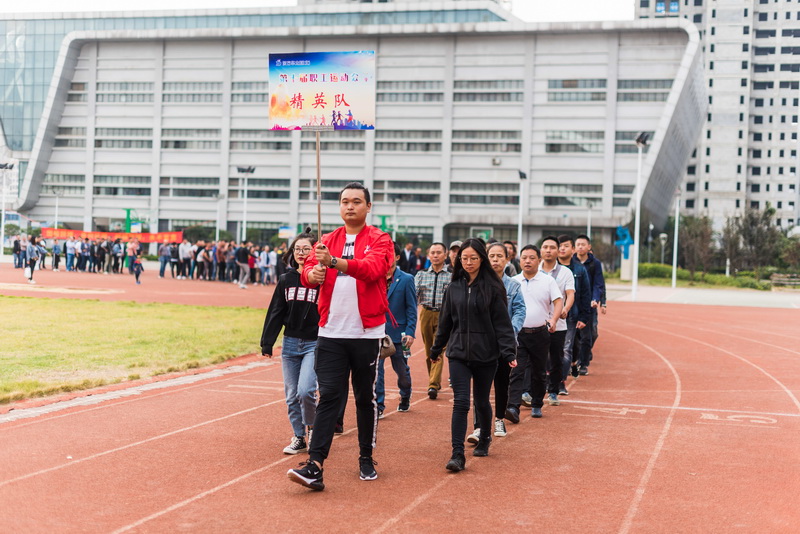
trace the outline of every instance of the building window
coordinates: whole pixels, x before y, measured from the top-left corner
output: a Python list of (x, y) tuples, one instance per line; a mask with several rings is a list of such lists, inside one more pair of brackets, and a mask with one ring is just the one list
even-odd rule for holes
[(702, 21), (702, 14), (696, 14), (694, 15), (693, 16), (693, 22), (696, 23), (701, 23)]
[(696, 183), (694, 182), (687, 182), (686, 185), (686, 191), (689, 192), (694, 192), (696, 189)]
[(686, 199), (685, 203), (685, 207), (688, 209), (693, 209), (695, 206), (695, 200), (693, 199)]

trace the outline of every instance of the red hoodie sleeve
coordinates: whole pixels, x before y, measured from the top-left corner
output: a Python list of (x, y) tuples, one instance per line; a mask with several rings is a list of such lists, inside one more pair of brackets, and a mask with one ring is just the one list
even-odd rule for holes
[(369, 249), (361, 259), (355, 259), (347, 260), (347, 274), (358, 280), (370, 282), (380, 280), (385, 278), (390, 266), (394, 253), (394, 246), (390, 237), (387, 233), (378, 231), (378, 236), (369, 245)]

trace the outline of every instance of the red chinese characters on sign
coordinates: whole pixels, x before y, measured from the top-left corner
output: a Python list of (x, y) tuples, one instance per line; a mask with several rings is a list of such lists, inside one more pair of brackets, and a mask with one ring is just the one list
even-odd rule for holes
[(315, 109), (320, 107), (324, 109), (327, 103), (324, 98), (324, 93), (320, 92), (321, 93), (316, 93), (315, 98), (315, 102), (314, 100), (313, 106)]
[(350, 107), (349, 103), (345, 100), (345, 96), (343, 92), (342, 94), (338, 94), (334, 95), (335, 103), (334, 107), (338, 107), (343, 106)]
[(152, 233), (136, 233), (114, 232), (90, 232), (77, 230), (46, 228), (42, 228), (42, 237), (46, 239), (64, 239), (75, 238), (95, 240), (109, 239), (114, 240), (119, 238), (124, 241), (129, 241), (136, 238), (139, 242), (146, 243), (154, 242), (159, 243), (178, 243), (183, 241), (183, 231)]
[(290, 101), (290, 106), (293, 108), (298, 109), (302, 109), (304, 100), (301, 93), (297, 93), (292, 96), (292, 97)]

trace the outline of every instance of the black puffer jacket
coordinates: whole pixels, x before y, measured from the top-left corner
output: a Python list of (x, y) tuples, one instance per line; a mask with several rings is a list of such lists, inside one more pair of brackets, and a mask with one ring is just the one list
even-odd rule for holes
[(285, 336), (308, 340), (316, 340), (318, 336), (319, 313), (317, 308), (318, 290), (304, 287), (300, 281), (300, 276), (297, 270), (290, 268), (286, 273), (280, 276), (265, 318), (261, 341), (262, 354), (272, 354), (273, 346), (283, 327)]
[[(478, 279), (470, 286), (464, 278), (452, 281), (445, 295), (439, 319), (439, 325), (431, 352), (431, 357), (438, 357), (447, 345), (447, 356), (452, 359), (489, 363), (498, 359), (508, 363), (516, 358), (516, 342), (504, 292), (500, 292)], [(494, 291), (487, 309), (485, 295), (485, 291)]]

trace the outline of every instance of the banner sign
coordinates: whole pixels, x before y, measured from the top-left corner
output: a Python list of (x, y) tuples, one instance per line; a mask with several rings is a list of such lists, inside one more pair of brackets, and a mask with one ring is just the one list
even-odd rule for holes
[(135, 239), (142, 243), (149, 243), (153, 242), (162, 243), (179, 243), (183, 241), (183, 232), (179, 231), (155, 233), (136, 233), (114, 232), (90, 232), (79, 230), (60, 229), (48, 228), (42, 228), (41, 236), (45, 239), (61, 239), (78, 238), (83, 239), (87, 238), (96, 241), (108, 239), (113, 240), (120, 239), (123, 241), (128, 241)]
[(375, 51), (355, 51), (351, 52), (326, 52), (269, 54), (270, 120), (272, 130), (300, 130), (305, 129), (328, 130), (369, 130), (375, 127), (375, 91)]

